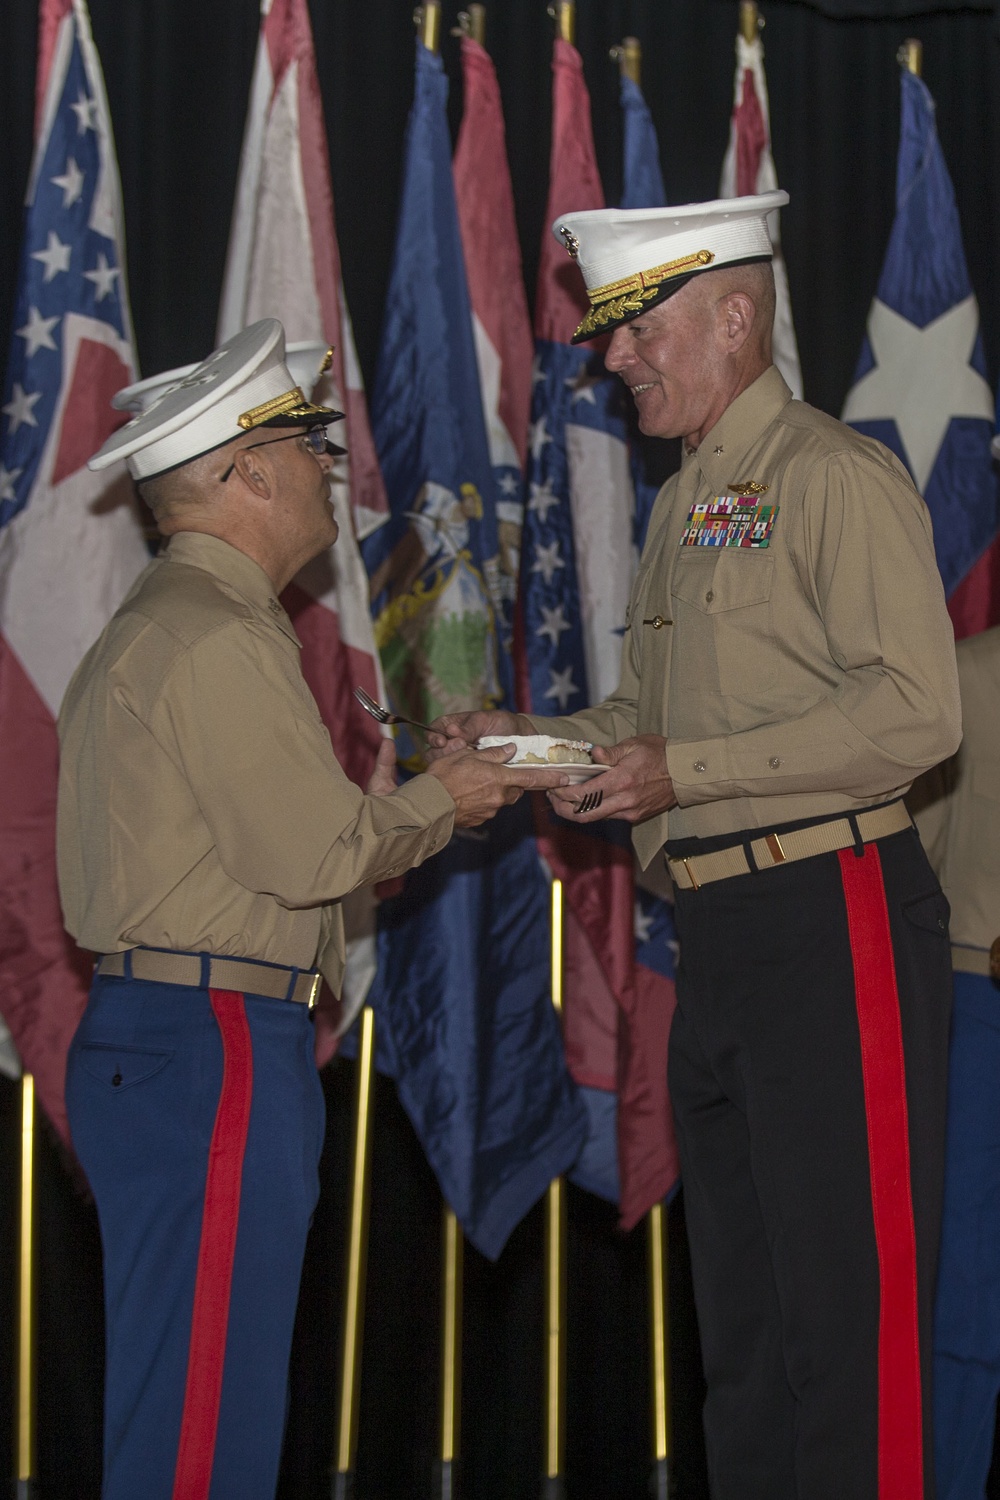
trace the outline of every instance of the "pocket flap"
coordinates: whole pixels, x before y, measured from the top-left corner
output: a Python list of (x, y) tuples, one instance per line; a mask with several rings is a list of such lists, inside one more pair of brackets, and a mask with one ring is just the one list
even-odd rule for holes
[(673, 572), (672, 591), (677, 598), (707, 614), (754, 606), (769, 601), (773, 579), (773, 559), (760, 551), (734, 549), (719, 549), (711, 559), (696, 556), (679, 558)]
[(164, 1068), (173, 1056), (173, 1051), (157, 1051), (135, 1046), (94, 1043), (84, 1043), (78, 1054), (80, 1065), (92, 1076), (117, 1091), (147, 1080)]

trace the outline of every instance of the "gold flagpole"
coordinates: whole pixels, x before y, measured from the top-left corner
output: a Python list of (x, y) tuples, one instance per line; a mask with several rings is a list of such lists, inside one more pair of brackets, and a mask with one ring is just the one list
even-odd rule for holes
[(451, 34), (457, 36), (468, 36), (480, 45), (485, 47), (486, 5), (474, 3), (459, 12), (456, 25)]
[(746, 43), (751, 44), (756, 40), (763, 25), (763, 19), (759, 16), (758, 7), (754, 0), (740, 0), (739, 19), (739, 29)]
[(422, 44), (431, 52), (438, 53), (440, 45), (441, 9), (440, 0), (427, 0), (424, 4), (418, 6), (414, 12), (414, 21), (418, 29)]
[(911, 73), (918, 77), (922, 76), (922, 42), (915, 38), (909, 38), (903, 42), (897, 54), (897, 61)]
[(653, 1205), (647, 1217), (647, 1230), (650, 1330), (652, 1429), (653, 1435), (653, 1478), (650, 1493), (658, 1500), (670, 1500), (671, 1431), (670, 1408), (671, 1401), (669, 1343), (668, 1259), (666, 1214), (663, 1202)]
[[(565, 1306), (566, 1218), (565, 1184), (560, 1176), (549, 1185), (546, 1202), (545, 1264), (545, 1317), (546, 1341), (545, 1364), (545, 1475), (542, 1492), (543, 1500), (561, 1500), (564, 1495), (563, 1470), (565, 1427)], [(563, 1008), (563, 883), (553, 878), (551, 896), (551, 976), (553, 1005), (560, 1016)]]
[(34, 1491), (36, 1413), (35, 1406), (34, 1167), (35, 1088), (33, 1074), (26, 1072), (22, 1078), (21, 1164), (17, 1391), (17, 1469), (16, 1500), (29, 1500)]
[(573, 45), (575, 41), (575, 0), (556, 0), (548, 6), (548, 14), (557, 24), (557, 31), (560, 38)]
[(355, 1113), (354, 1154), (351, 1188), (351, 1203), (348, 1233), (341, 1362), (341, 1386), (339, 1407), (336, 1466), (331, 1493), (334, 1500), (352, 1500), (356, 1457), (363, 1329), (370, 1179), (370, 1152), (374, 1041), (374, 1011), (366, 1005), (361, 1011)]
[(622, 76), (630, 78), (637, 86), (641, 86), (641, 44), (637, 38), (628, 36), (621, 43), (610, 50), (610, 58), (619, 64), (620, 72)]
[(461, 1404), (461, 1342), (462, 1324), (463, 1234), (453, 1210), (446, 1207), (443, 1214), (442, 1259), (442, 1323), (440, 1451), (434, 1489), (436, 1500), (453, 1500), (458, 1493), (457, 1479)]

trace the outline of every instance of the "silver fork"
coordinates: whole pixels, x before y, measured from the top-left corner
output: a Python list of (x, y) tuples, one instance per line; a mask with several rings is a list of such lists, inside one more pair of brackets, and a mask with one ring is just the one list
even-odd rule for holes
[(426, 733), (431, 733), (431, 727), (401, 715), (394, 714), (376, 702), (360, 686), (353, 689), (355, 697), (362, 707), (375, 719), (382, 725), (407, 724)]
[(579, 816), (594, 811), (601, 805), (603, 798), (603, 790), (596, 790), (585, 794), (575, 806), (574, 813)]

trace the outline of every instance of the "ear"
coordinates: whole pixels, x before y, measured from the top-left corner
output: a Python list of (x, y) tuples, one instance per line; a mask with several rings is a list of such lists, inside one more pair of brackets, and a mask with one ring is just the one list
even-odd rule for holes
[(239, 450), (234, 459), (234, 473), (251, 492), (263, 499), (270, 498), (273, 487), (273, 477), (266, 457), (262, 457), (257, 450), (249, 449)]
[(732, 291), (723, 298), (721, 309), (721, 323), (724, 341), (728, 353), (735, 354), (743, 347), (750, 335), (756, 319), (756, 307), (751, 297), (744, 291)]

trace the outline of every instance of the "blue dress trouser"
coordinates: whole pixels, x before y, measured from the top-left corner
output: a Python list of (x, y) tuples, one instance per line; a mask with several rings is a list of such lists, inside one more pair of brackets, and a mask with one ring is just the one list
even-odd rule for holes
[(107, 1338), (103, 1498), (122, 1500), (274, 1500), (286, 1412), (288, 1363), (306, 1235), (319, 1190), (317, 1169), (324, 1128), (324, 1104), (313, 1053), (313, 1029), (305, 1005), (253, 995), (98, 976), (70, 1051), (66, 1092), (73, 1142), (96, 1199), (103, 1245)]
[(934, 1351), (935, 1462), (939, 1500), (983, 1500), (993, 1449), (997, 1398), (1000, 1391), (1000, 987), (988, 977), (956, 971), (949, 1071), (948, 1131), (942, 1236), (935, 1310)]

